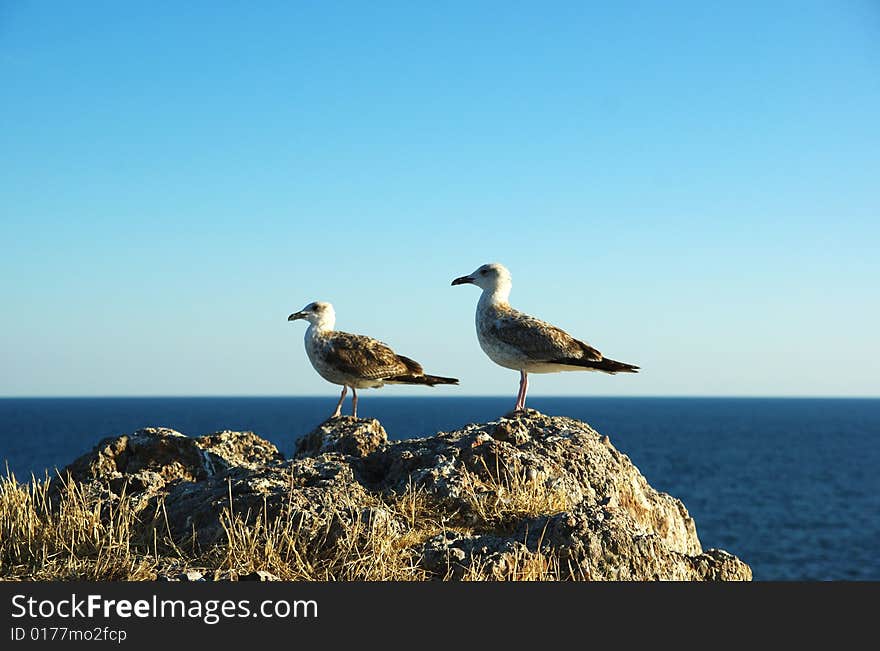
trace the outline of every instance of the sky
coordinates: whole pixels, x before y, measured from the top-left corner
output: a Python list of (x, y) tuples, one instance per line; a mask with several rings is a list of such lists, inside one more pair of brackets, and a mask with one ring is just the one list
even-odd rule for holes
[(502, 261), (513, 273), (512, 306), (551, 321), (614, 358), (642, 366), (640, 375), (562, 374), (533, 376), (529, 395), (618, 395), (879, 396), (880, 386), (880, 5), (872, 0), (745, 2), (349, 2), (0, 2), (0, 396), (332, 395), (339, 391), (312, 371), (303, 348), (304, 322), (287, 323), (287, 315), (316, 299), (334, 303), (338, 329), (375, 336), (435, 374), (460, 377), (460, 387), (385, 387), (381, 395), (516, 395), (518, 375), (487, 360), (478, 345), (473, 322), (479, 289), (449, 283), (485, 262)]

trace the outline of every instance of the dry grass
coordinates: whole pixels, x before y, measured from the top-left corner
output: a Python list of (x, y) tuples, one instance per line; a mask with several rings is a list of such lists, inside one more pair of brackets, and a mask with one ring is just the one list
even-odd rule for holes
[(417, 567), (405, 541), (413, 539), (403, 536), (398, 523), (404, 509), (414, 520), (422, 516), (412, 495), (402, 499), (385, 502), (377, 498), (369, 505), (342, 500), (329, 506), (318, 516), (302, 513), (288, 504), (279, 516), (269, 519), (265, 508), (253, 516), (234, 514), (228, 507), (221, 516), (221, 522), (226, 533), (227, 544), (214, 550), (218, 568), (240, 571), (266, 570), (285, 580), (349, 581), (356, 580), (386, 581), (423, 580), (428, 578), (425, 572)]
[(135, 535), (140, 523), (132, 511), (130, 500), (124, 495), (114, 504), (84, 493), (83, 487), (75, 482), (63, 482), (53, 505), (50, 490), (52, 482), (49, 478), (19, 484), (12, 474), (0, 479), (0, 576), (6, 578), (80, 580), (135, 580), (151, 578), (151, 572), (157, 557), (136, 551)]
[(486, 561), (475, 563), (468, 567), (461, 579), (465, 581), (483, 581), (487, 580), (504, 581), (543, 581), (590, 580), (589, 572), (579, 564), (567, 559), (562, 559), (556, 555), (528, 551), (521, 548), (506, 555), (503, 563), (493, 563)]
[[(136, 512), (128, 495), (111, 501), (88, 493), (79, 483), (46, 477), (21, 484), (9, 473), (0, 480), (0, 580), (150, 580), (173, 567), (177, 571), (197, 568), (207, 576), (226, 577), (263, 569), (285, 580), (379, 580), (384, 581), (425, 580), (433, 577), (418, 565), (418, 548), (431, 537), (444, 531), (473, 532), (455, 513), (447, 513), (423, 491), (410, 488), (399, 495), (373, 496), (368, 502), (341, 499), (320, 511), (304, 513), (288, 503), (276, 517), (268, 517), (265, 507), (255, 513), (235, 514), (228, 506), (220, 518), (227, 540), (205, 551), (184, 551), (169, 537), (160, 504), (156, 512)], [(556, 513), (566, 508), (564, 494), (519, 473), (487, 472), (466, 474), (462, 492), (468, 509), (486, 524), (483, 529), (508, 526), (525, 516)], [(502, 563), (471, 563), (460, 578), (467, 580), (549, 580), (584, 577), (555, 557), (523, 549), (506, 555)]]
[(536, 476), (529, 476), (528, 471), (522, 468), (503, 468), (496, 465), (491, 469), (481, 457), (479, 472), (463, 472), (463, 485), (464, 497), (469, 508), (483, 521), (492, 527), (504, 529), (517, 523), (524, 518), (559, 513), (571, 507), (567, 494), (561, 486), (550, 484)]

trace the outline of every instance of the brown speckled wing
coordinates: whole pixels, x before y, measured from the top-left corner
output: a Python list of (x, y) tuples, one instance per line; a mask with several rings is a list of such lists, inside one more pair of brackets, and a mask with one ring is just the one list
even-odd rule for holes
[(334, 332), (328, 343), (324, 356), (327, 363), (344, 373), (369, 379), (382, 379), (414, 372), (413, 364), (418, 367), (417, 372), (421, 374), (422, 370), (417, 363), (397, 355), (388, 345), (369, 337), (341, 332)]
[(499, 310), (489, 324), (488, 334), (500, 341), (516, 348), (535, 361), (565, 363), (566, 359), (602, 361), (602, 354), (587, 343), (577, 340), (561, 329), (543, 321), (510, 308), (506, 310)]

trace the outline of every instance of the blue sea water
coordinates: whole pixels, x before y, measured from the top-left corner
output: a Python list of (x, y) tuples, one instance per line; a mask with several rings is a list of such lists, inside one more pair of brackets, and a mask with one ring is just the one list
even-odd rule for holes
[[(629, 456), (654, 487), (682, 499), (694, 519), (704, 548), (719, 547), (734, 553), (751, 565), (756, 580), (880, 580), (880, 399), (638, 398), (533, 398), (528, 405), (548, 414), (569, 416), (587, 421)], [(91, 448), (99, 439), (149, 426), (165, 426), (195, 436), (223, 429), (251, 430), (275, 443), (287, 455), (293, 450), (294, 441), (324, 419), (333, 408), (336, 398), (178, 398), (0, 399), (0, 459), (21, 479), (64, 465)], [(426, 398), (366, 396), (360, 401), (360, 416), (379, 418), (391, 438), (423, 436), (497, 418), (511, 409), (511, 398)]]

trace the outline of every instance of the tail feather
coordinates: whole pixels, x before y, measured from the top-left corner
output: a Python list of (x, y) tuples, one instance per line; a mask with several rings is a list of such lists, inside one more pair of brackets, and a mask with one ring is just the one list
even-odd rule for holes
[(599, 367), (602, 370), (609, 373), (614, 374), (618, 372), (633, 373), (638, 373), (640, 369), (638, 366), (627, 363), (609, 359), (602, 359), (603, 365)]
[(619, 372), (632, 373), (638, 373), (640, 369), (638, 366), (606, 358), (600, 360), (578, 359), (569, 359), (559, 360), (555, 363), (573, 366), (577, 366), (596, 370), (611, 374), (615, 374)]
[(455, 378), (429, 375), (425, 374), (415, 375), (410, 374), (397, 376), (385, 379), (385, 383), (407, 384), (416, 385), (421, 384), (431, 386), (439, 384), (452, 385), (459, 385), (459, 380)]

